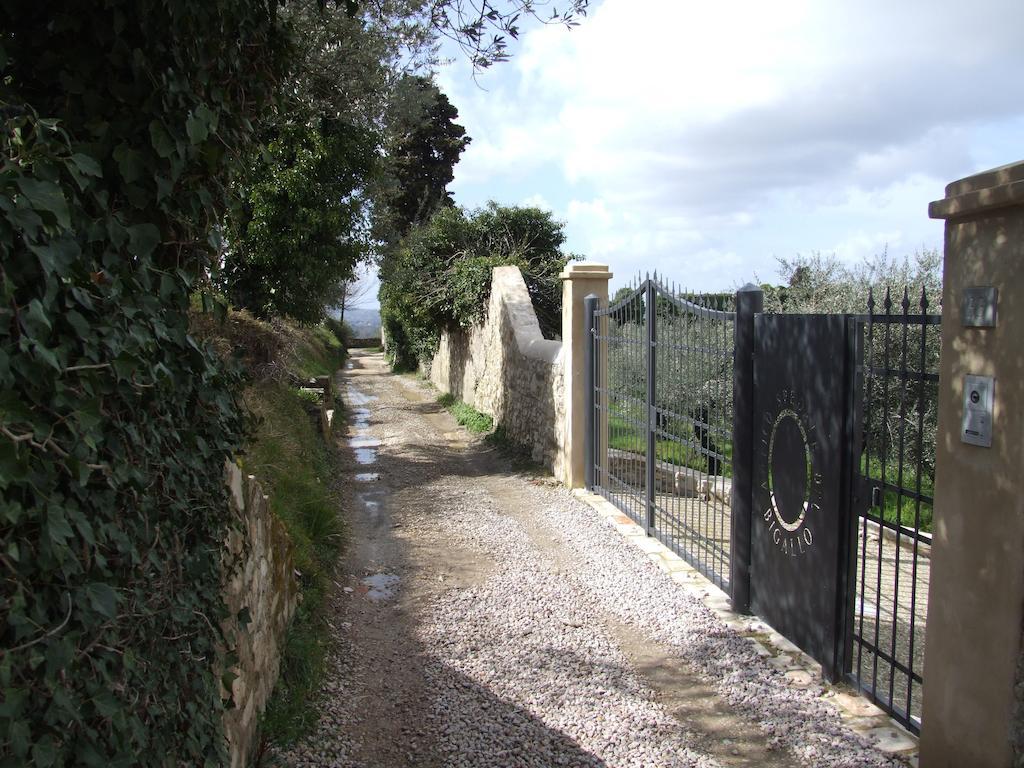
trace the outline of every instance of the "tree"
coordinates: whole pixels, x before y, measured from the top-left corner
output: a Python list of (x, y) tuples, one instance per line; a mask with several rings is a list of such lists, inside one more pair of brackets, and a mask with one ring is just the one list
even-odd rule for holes
[(454, 204), (446, 186), (454, 179), (454, 167), (471, 140), (463, 127), (455, 122), (459, 113), (445, 95), (427, 77), (410, 76), (403, 79), (396, 93), (390, 114), (389, 138), (386, 144), (386, 178), (378, 202), (379, 209), (376, 227), (378, 237), (392, 245), (402, 238), (416, 225), (425, 222), (440, 208)]
[(368, 251), (368, 199), (363, 188), (374, 166), (374, 142), (363, 130), (340, 121), (322, 119), (312, 126), (280, 126), (277, 136), (260, 151), (252, 153), (250, 165), (238, 176), (238, 198), (226, 221), (227, 250), (220, 279), (232, 303), (265, 318), (279, 313), (309, 324), (321, 321), (327, 308), (340, 302), (344, 286)]
[(340, 302), (334, 306), (339, 310), (338, 321), (345, 322), (345, 310), (360, 309), (362, 301), (369, 296), (372, 285), (364, 279), (365, 275), (361, 276), (357, 274), (348, 280), (342, 285)]
[(496, 63), (508, 60), (508, 39), (518, 40), (520, 19), (527, 17), (544, 24), (561, 24), (570, 29), (578, 24), (578, 18), (586, 15), (589, 0), (568, 0), (560, 14), (555, 6), (549, 14), (540, 14), (539, 9), (551, 6), (544, 0), (508, 0), (504, 2), (488, 0), (466, 3), (455, 0), (427, 0), (419, 5), (421, 16), (442, 36), (454, 41), (473, 64), (475, 72), (485, 69)]
[(784, 281), (784, 286), (766, 286), (765, 305), (767, 311), (795, 313), (866, 313), (869, 290), (873, 289), (881, 295), (887, 289), (901, 293), (904, 287), (913, 286), (918, 291), (923, 289), (933, 310), (937, 312), (941, 295), (941, 254), (935, 250), (922, 250), (903, 258), (891, 257), (885, 249), (881, 254), (852, 265), (842, 262), (834, 255), (825, 255), (815, 252), (808, 256), (798, 255), (791, 259), (779, 258), (779, 271)]

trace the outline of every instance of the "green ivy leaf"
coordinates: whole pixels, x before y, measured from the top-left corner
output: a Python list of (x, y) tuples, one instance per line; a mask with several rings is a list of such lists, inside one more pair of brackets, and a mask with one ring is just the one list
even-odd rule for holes
[(108, 618), (115, 618), (117, 614), (117, 604), (118, 600), (115, 590), (105, 583), (99, 582), (94, 582), (85, 585), (84, 590), (91, 606), (95, 610)]
[(32, 208), (23, 208), (19, 207), (10, 212), (8, 215), (9, 220), (16, 226), (20, 228), (30, 237), (34, 237), (38, 229), (43, 223), (41, 217)]
[(25, 721), (19, 720), (11, 724), (8, 732), (8, 736), (12, 751), (16, 757), (23, 757), (27, 755), (30, 747), (30, 733), (28, 724)]
[(101, 690), (93, 697), (92, 702), (102, 717), (110, 717), (118, 712), (120, 707), (120, 703), (116, 697), (110, 692), (105, 690)]
[(193, 145), (197, 145), (205, 141), (209, 134), (209, 127), (206, 121), (199, 114), (194, 114), (189, 116), (186, 122), (186, 130), (190, 141)]
[(62, 513), (51, 508), (47, 517), (47, 526), (49, 538), (55, 545), (60, 546), (74, 535), (70, 526)]
[(144, 257), (149, 256), (160, 242), (161, 238), (159, 229), (154, 225), (150, 223), (144, 223), (127, 227), (129, 238), (128, 248), (131, 253), (140, 257)]
[(176, 150), (176, 145), (174, 140), (163, 123), (157, 120), (153, 120), (149, 126), (150, 139), (153, 147), (161, 158), (167, 158), (174, 154)]
[(16, 182), (19, 189), (37, 210), (42, 210), (53, 214), (60, 226), (67, 229), (70, 225), (70, 215), (66, 199), (60, 187), (56, 183), (21, 176)]
[(77, 167), (81, 173), (94, 177), (101, 178), (103, 174), (101, 166), (94, 158), (82, 153), (73, 153), (71, 159)]
[(54, 739), (51, 735), (47, 734), (37, 741), (32, 750), (32, 758), (37, 768), (48, 768), (54, 764), (56, 760), (58, 751), (57, 745)]
[(5, 688), (3, 699), (0, 703), (0, 718), (12, 719), (20, 715), (24, 705), (28, 697), (28, 691), (11, 688)]
[(121, 143), (114, 149), (113, 156), (118, 165), (121, 174), (125, 181), (130, 184), (142, 178), (145, 172), (145, 169), (139, 152), (133, 149), (127, 143)]
[(50, 320), (47, 316), (41, 302), (37, 299), (33, 299), (29, 304), (22, 316), (22, 324), (28, 334), (34, 337), (45, 337), (52, 328), (52, 324)]

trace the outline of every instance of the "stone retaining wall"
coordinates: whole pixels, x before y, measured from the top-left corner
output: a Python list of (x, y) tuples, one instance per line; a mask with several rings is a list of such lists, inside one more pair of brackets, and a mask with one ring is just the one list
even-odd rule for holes
[[(227, 558), (241, 558), (224, 576), (224, 599), (231, 617), (222, 624), (229, 651), (237, 657), (230, 694), (234, 706), (225, 712), (224, 725), (232, 768), (242, 768), (251, 762), (258, 732), (257, 725), (278, 677), (281, 653), (287, 629), (298, 600), (298, 590), (291, 553), (291, 542), (283, 525), (271, 512), (268, 501), (255, 477), (244, 477), (236, 464), (227, 462), (226, 478), (230, 491), (230, 507), (241, 523), (240, 529), (231, 533), (226, 544)], [(239, 621), (238, 616), (247, 612), (249, 621)]]
[(505, 431), (510, 440), (529, 449), (533, 459), (544, 464), (559, 478), (563, 473), (565, 426), (564, 368), (561, 342), (544, 339), (522, 275), (516, 266), (504, 266), (493, 269), (490, 300), (485, 320), (468, 329), (450, 329), (442, 333), (438, 351), (424, 372), (440, 391), (451, 394), (481, 412), (490, 415)]

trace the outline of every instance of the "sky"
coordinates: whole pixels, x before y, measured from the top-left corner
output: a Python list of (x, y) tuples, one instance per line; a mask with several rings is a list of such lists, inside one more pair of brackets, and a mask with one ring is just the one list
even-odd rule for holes
[(613, 290), (639, 273), (656, 272), (692, 290), (731, 290), (749, 281), (778, 282), (778, 258), (822, 252), (853, 263), (884, 251), (899, 257), (923, 248), (942, 248), (942, 222), (928, 219), (927, 203), (943, 196), (947, 182), (1024, 158), (1024, 0), (857, 0), (717, 0), (597, 0), (578, 28), (531, 26), (511, 49), (512, 59), (474, 78), (469, 63), (455, 53), (436, 79), (457, 109), (472, 141), (456, 168), (451, 190), (458, 205), (475, 208), (489, 201), (543, 207), (565, 224), (568, 250), (612, 267)]

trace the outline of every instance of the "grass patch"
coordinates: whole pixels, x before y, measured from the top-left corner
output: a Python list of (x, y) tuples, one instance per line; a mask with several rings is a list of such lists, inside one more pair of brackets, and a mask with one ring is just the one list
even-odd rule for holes
[[(896, 492), (887, 490), (882, 495), (881, 515), (884, 520), (893, 523), (898, 522), (907, 528), (915, 528), (915, 517), (919, 517), (920, 529), (925, 532), (931, 532), (933, 523), (933, 509), (931, 503), (921, 502), (918, 509), (915, 499), (904, 496), (901, 500)], [(872, 455), (869, 464), (866, 457), (862, 456), (861, 463), (862, 473), (870, 478), (879, 479), (883, 478), (882, 463), (879, 457)], [(902, 478), (902, 487), (913, 491), (917, 489), (918, 477), (917, 467), (908, 459), (904, 464)], [(887, 481), (893, 484), (898, 484), (900, 480), (896, 458), (892, 456), (886, 464), (884, 476)], [(934, 498), (934, 479), (930, 473), (926, 472), (920, 476), (920, 494)], [(874, 507), (871, 514), (878, 515), (880, 510)]]
[[(689, 443), (657, 437), (655, 445), (657, 459), (661, 462), (704, 472), (708, 472), (708, 458)], [(609, 419), (609, 446), (614, 449), (645, 454), (647, 443), (646, 429), (636, 425), (627, 420), (612, 414)], [(716, 451), (726, 456), (718, 474), (727, 477), (732, 477), (732, 442), (715, 440)], [(693, 441), (692, 431), (689, 439)], [(670, 425), (669, 432), (674, 431)]]
[(342, 528), (338, 515), (339, 500), (328, 481), (332, 475), (334, 457), (321, 437), (308, 409), (309, 404), (300, 390), (272, 380), (264, 380), (245, 392), (246, 403), (259, 421), (244, 461), (245, 470), (256, 475), (269, 496), (272, 512), (284, 523), (294, 547), (295, 566), (300, 572), (301, 601), (298, 606), (283, 649), (280, 676), (263, 718), (262, 729), (264, 743), (290, 744), (315, 725), (314, 694), (322, 677), (328, 636), (324, 613), (330, 574), (343, 541)]
[(491, 432), (494, 426), (492, 417), (482, 413), (448, 393), (440, 396), (436, 401), (453, 415), (458, 423), (474, 433), (482, 433)]
[(326, 327), (322, 325), (309, 329), (303, 329), (305, 338), (295, 347), (295, 372), (302, 378), (306, 379), (314, 377), (333, 374), (342, 364), (347, 354), (346, 350), (339, 339)]

